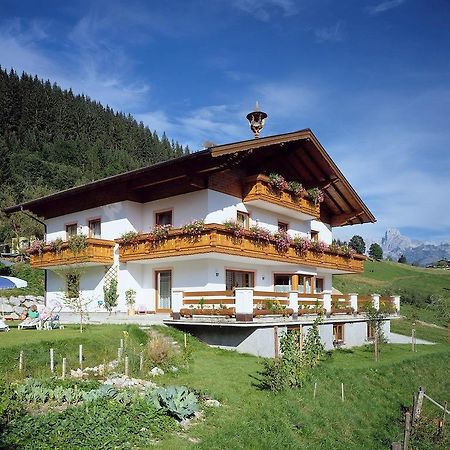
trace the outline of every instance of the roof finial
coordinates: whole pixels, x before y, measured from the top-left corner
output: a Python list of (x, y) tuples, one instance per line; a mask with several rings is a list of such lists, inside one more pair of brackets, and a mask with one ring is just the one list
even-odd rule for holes
[(255, 136), (255, 138), (259, 138), (260, 133), (264, 126), (265, 119), (267, 118), (267, 114), (264, 112), (260, 111), (260, 109), (258, 101), (256, 101), (255, 109), (254, 111), (249, 113), (246, 117), (249, 122), (251, 130), (252, 130)]

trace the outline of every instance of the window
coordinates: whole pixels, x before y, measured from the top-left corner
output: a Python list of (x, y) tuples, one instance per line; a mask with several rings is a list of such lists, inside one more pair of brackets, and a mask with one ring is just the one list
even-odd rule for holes
[(89, 220), (89, 237), (98, 238), (102, 237), (101, 236), (101, 220), (99, 219)]
[(292, 286), (292, 275), (286, 274), (275, 274), (274, 277), (274, 291), (277, 292), (288, 292), (292, 289), (291, 284)]
[(66, 225), (66, 239), (68, 239), (72, 236), (78, 235), (77, 234), (77, 223), (72, 223), (74, 224), (70, 224)]
[(316, 278), (315, 287), (315, 293), (322, 293), (324, 288), (324, 280), (321, 278)]
[(231, 270), (226, 270), (226, 290), (231, 290), (236, 287), (254, 287), (254, 273), (250, 272)]
[(237, 223), (244, 228), (247, 229), (249, 228), (249, 214), (245, 212), (237, 211)]
[(338, 344), (342, 344), (344, 341), (344, 324), (333, 324), (333, 342), (335, 345)]
[(173, 222), (172, 217), (172, 210), (166, 210), (168, 211), (157, 212), (155, 215), (155, 224), (164, 226), (165, 225), (172, 225)]
[(313, 278), (313, 276), (311, 276), (299, 275), (298, 290), (298, 292), (308, 294), (312, 294)]
[(80, 293), (80, 275), (77, 273), (70, 273), (66, 275), (66, 294), (68, 298), (78, 298)]
[(311, 230), (310, 235), (311, 233), (311, 240), (315, 242), (318, 242), (319, 240), (319, 232), (314, 230)]
[(278, 231), (283, 232), (287, 232), (289, 227), (289, 224), (284, 222), (278, 221)]
[(367, 340), (374, 340), (375, 338), (375, 327), (369, 322), (367, 322)]

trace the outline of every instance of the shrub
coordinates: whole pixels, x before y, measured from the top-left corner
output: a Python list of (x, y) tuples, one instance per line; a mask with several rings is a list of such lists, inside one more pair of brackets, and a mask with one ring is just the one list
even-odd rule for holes
[(174, 355), (174, 351), (169, 340), (165, 337), (154, 332), (148, 341), (146, 350), (148, 359), (154, 364), (160, 366), (168, 365), (172, 359)]
[(4, 382), (0, 380), (0, 433), (6, 425), (8, 423), (14, 418), (18, 416), (22, 413), (23, 409), (22, 404), (15, 394), (10, 384)]
[(308, 238), (299, 236), (295, 236), (293, 239), (293, 245), (297, 252), (301, 254), (303, 254), (310, 250), (311, 250), (312, 244), (311, 240)]
[(39, 256), (42, 255), (45, 246), (45, 242), (41, 240), (37, 239), (31, 243), (31, 244), (28, 250), (28, 253), (31, 254), (38, 254)]
[(322, 191), (318, 188), (312, 188), (307, 191), (307, 192), (309, 196), (314, 203), (316, 205), (324, 201), (324, 195)]
[(150, 239), (154, 241), (159, 241), (166, 240), (168, 236), (169, 232), (172, 228), (172, 226), (170, 225), (155, 225), (155, 226), (150, 233)]
[(109, 283), (105, 283), (103, 287), (104, 297), (104, 305), (108, 312), (111, 313), (113, 308), (117, 306), (118, 294), (118, 282), (116, 278), (112, 278)]
[(289, 188), (289, 186), (287, 182), (284, 178), (284, 177), (280, 175), (275, 173), (271, 173), (270, 175), (269, 173), (269, 180), (268, 182), (271, 188), (275, 190), (280, 192), (285, 190)]
[(194, 220), (182, 226), (182, 230), (184, 234), (188, 235), (191, 239), (195, 240), (199, 238), (201, 235), (205, 227), (204, 220)]
[(287, 232), (283, 231), (277, 231), (273, 236), (273, 237), (275, 241), (275, 246), (278, 252), (283, 253), (287, 252), (289, 249), (292, 243), (292, 239)]
[(136, 291), (133, 289), (127, 289), (125, 292), (125, 297), (127, 306), (131, 309), (134, 305), (136, 301)]
[(136, 245), (139, 241), (139, 239), (140, 233), (133, 231), (129, 231), (122, 234), (120, 239), (122, 240), (122, 244), (125, 245)]
[(50, 249), (53, 253), (58, 254), (60, 254), (63, 246), (64, 242), (61, 238), (56, 238), (56, 239), (50, 242), (49, 243)]
[(249, 237), (255, 240), (259, 243), (268, 244), (271, 242), (272, 236), (271, 232), (268, 230), (258, 225), (255, 225), (249, 228)]
[(292, 181), (288, 182), (288, 189), (291, 190), (293, 195), (297, 197), (299, 197), (306, 191), (301, 183), (296, 181)]
[(224, 222), (223, 223), (223, 224), (225, 228), (233, 233), (234, 237), (239, 238), (243, 235), (245, 231), (244, 227), (235, 220), (228, 220)]
[(87, 246), (87, 236), (84, 234), (77, 234), (69, 237), (68, 241), (68, 245), (70, 249), (75, 255), (82, 252)]

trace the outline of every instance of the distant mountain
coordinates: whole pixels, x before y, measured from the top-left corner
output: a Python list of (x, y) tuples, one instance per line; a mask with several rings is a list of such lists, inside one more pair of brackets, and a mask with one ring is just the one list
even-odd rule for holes
[(450, 259), (450, 243), (432, 244), (421, 241), (413, 240), (401, 234), (399, 230), (394, 228), (387, 230), (381, 240), (381, 245), (384, 257), (391, 257), (395, 262), (403, 254), (406, 258), (408, 263), (414, 263), (421, 266), (425, 266), (441, 259)]

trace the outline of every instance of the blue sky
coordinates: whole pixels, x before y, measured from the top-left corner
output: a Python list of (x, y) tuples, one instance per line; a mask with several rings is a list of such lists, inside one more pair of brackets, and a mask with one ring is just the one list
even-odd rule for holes
[(438, 242), (450, 239), (450, 3), (446, 0), (305, 0), (118, 1), (21, 1), (0, 0), (0, 65), (37, 75), (135, 116), (151, 128), (195, 149), (200, 149), (205, 140), (222, 143), (251, 138), (245, 116), (258, 100), (269, 116), (263, 135), (276, 134), (310, 127), (378, 219), (377, 224), (341, 228), (336, 234), (347, 238), (356, 233), (369, 237), (379, 237), (387, 227), (396, 227), (412, 238)]

